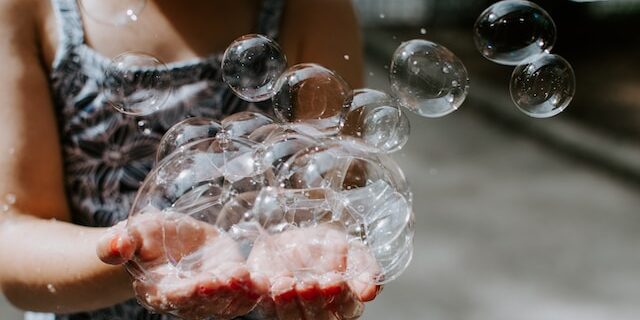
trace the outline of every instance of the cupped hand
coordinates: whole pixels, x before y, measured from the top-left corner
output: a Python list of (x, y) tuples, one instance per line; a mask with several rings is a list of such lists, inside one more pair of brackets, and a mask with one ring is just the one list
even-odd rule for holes
[(173, 314), (186, 319), (203, 319), (213, 317), (220, 319), (229, 319), (246, 314), (253, 309), (262, 294), (252, 280), (236, 242), (223, 232), (214, 226), (183, 215), (164, 213), (154, 209), (149, 209), (143, 214), (137, 215), (127, 224), (123, 222), (111, 228), (99, 242), (97, 249), (97, 253), (101, 260), (107, 263), (117, 265), (126, 263), (134, 275), (133, 287), (140, 303), (157, 312)]
[[(374, 279), (379, 273), (375, 259), (361, 242), (349, 243), (344, 232), (328, 223), (314, 227), (294, 229), (277, 235), (263, 236), (255, 243), (247, 262), (248, 267), (260, 289), (269, 291), (268, 297), (262, 300), (256, 311), (258, 317), (264, 319), (312, 319), (316, 320), (341, 319), (358, 319), (362, 314), (365, 302), (373, 300), (380, 291), (380, 287), (375, 284)], [(346, 274), (354, 274), (348, 278)]]

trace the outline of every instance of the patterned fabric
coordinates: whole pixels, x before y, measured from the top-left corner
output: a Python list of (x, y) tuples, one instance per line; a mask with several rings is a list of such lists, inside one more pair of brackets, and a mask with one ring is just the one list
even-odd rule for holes
[[(153, 72), (169, 82), (172, 93), (161, 111), (145, 117), (128, 116), (118, 112), (107, 103), (101, 89), (105, 81), (105, 71), (110, 61), (85, 44), (82, 20), (76, 0), (52, 0), (56, 15), (59, 30), (59, 47), (55, 58), (51, 75), (51, 86), (58, 117), (64, 162), (66, 189), (74, 223), (96, 227), (111, 226), (126, 218), (134, 196), (141, 183), (152, 167), (157, 146), (164, 132), (174, 124), (187, 117), (200, 116), (218, 119), (235, 112), (254, 109), (270, 112), (269, 107), (246, 103), (235, 97), (221, 80), (220, 68), (221, 54), (185, 62), (168, 64), (168, 70), (136, 70), (144, 88), (147, 73)], [(108, 309), (88, 313), (56, 316), (59, 320), (171, 319), (171, 317), (151, 314), (141, 307), (134, 300)], [(279, 22), (285, 0), (264, 0), (257, 32), (277, 39)]]

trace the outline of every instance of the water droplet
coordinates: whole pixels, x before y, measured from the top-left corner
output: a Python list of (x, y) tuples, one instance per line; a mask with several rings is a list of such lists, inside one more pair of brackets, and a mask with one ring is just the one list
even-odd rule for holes
[(48, 291), (53, 294), (55, 294), (57, 291), (55, 287), (51, 284), (48, 284), (47, 287)]
[(345, 54), (343, 57), (344, 57), (344, 59), (348, 61), (349, 59), (350, 61), (350, 56)]
[(385, 17), (386, 17), (384, 13), (380, 13), (379, 15), (380, 19), (385, 19)]
[(5, 195), (5, 200), (8, 205), (10, 205), (10, 206), (15, 204), (17, 200), (17, 198), (15, 194), (10, 193)]
[(427, 32), (426, 28), (421, 28), (420, 30), (420, 34), (425, 35)]

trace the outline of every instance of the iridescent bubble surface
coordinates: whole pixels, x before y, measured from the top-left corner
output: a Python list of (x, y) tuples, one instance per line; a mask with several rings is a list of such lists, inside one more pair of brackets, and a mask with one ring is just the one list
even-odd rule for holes
[(349, 110), (341, 125), (341, 134), (360, 138), (364, 143), (381, 152), (390, 153), (399, 150), (405, 145), (409, 138), (410, 132), (410, 124), (406, 115), (397, 105), (396, 100), (383, 92), (370, 89), (359, 89), (354, 91), (349, 106)]
[(146, 53), (134, 52), (126, 52), (115, 57), (106, 68), (102, 88), (102, 93), (106, 102), (121, 112), (130, 115), (147, 115), (161, 110), (171, 93), (172, 89), (166, 76), (168, 70), (165, 64), (157, 58)]
[(138, 21), (142, 12), (146, 8), (147, 0), (111, 0), (107, 1), (101, 0), (81, 0), (78, 1), (86, 16), (99, 23), (104, 24), (118, 26), (123, 26)]
[(274, 94), (274, 86), (276, 81), (286, 68), (287, 64), (286, 58), (278, 44), (274, 41), (264, 36), (253, 34), (251, 35), (246, 35), (234, 41), (227, 49), (224, 54), (222, 63), (223, 79), (238, 96), (247, 101), (254, 102), (269, 100)]
[(570, 64), (563, 58), (557, 55), (551, 54), (547, 54), (532, 62), (525, 64), (516, 67), (512, 75), (510, 86), (511, 95), (514, 102), (522, 112), (532, 117), (539, 118), (546, 118), (554, 116), (563, 111), (571, 102), (575, 93), (576, 88), (576, 83), (574, 71)]
[(550, 51), (555, 44), (556, 36), (556, 27), (554, 22), (546, 11), (534, 3), (521, 0), (508, 0), (495, 3), (484, 11), (476, 21), (474, 29), (474, 39), (477, 48), (484, 57), (496, 63), (507, 65), (517, 65), (531, 61), (539, 55)]
[(330, 70), (316, 64), (301, 64), (289, 68), (279, 79), (276, 86), (277, 91), (273, 98), (274, 111), (278, 119), (284, 122), (304, 122), (325, 131), (337, 133), (340, 122), (346, 114), (347, 109), (345, 102), (350, 95), (351, 90), (348, 85), (341, 77)]
[(458, 109), (466, 99), (469, 87), (469, 80), (466, 68), (460, 59), (445, 47), (427, 40), (411, 40), (400, 45), (393, 56), (390, 73), (391, 90), (402, 106), (421, 116), (431, 118), (441, 117), (451, 113)]

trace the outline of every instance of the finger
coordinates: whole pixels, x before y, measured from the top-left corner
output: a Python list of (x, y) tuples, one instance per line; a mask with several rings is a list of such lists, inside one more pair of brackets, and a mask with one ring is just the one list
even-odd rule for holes
[(380, 278), (380, 269), (375, 258), (364, 244), (353, 243), (349, 250), (349, 270), (351, 271), (353, 278), (348, 282), (351, 289), (357, 296), (360, 301), (367, 302), (373, 300), (377, 295), (382, 287), (376, 284), (376, 279)]
[(332, 308), (328, 308), (331, 310), (335, 310), (335, 314), (341, 319), (355, 319), (359, 318), (362, 314), (364, 310), (364, 303), (360, 301), (356, 294), (347, 287), (341, 293), (334, 301)]
[(304, 319), (304, 315), (298, 300), (298, 295), (296, 289), (296, 283), (294, 279), (290, 277), (283, 277), (274, 281), (272, 288), (272, 293), (278, 319), (288, 319), (286, 320)]
[(132, 258), (136, 250), (136, 243), (134, 239), (129, 236), (124, 223), (120, 223), (115, 226), (107, 230), (107, 231), (98, 241), (96, 248), (96, 253), (103, 262), (114, 265), (124, 264)]
[(327, 305), (320, 289), (320, 286), (317, 280), (310, 278), (298, 283), (296, 286), (298, 293), (298, 300), (300, 303), (306, 319), (329, 320), (335, 318), (330, 311), (326, 307)]

